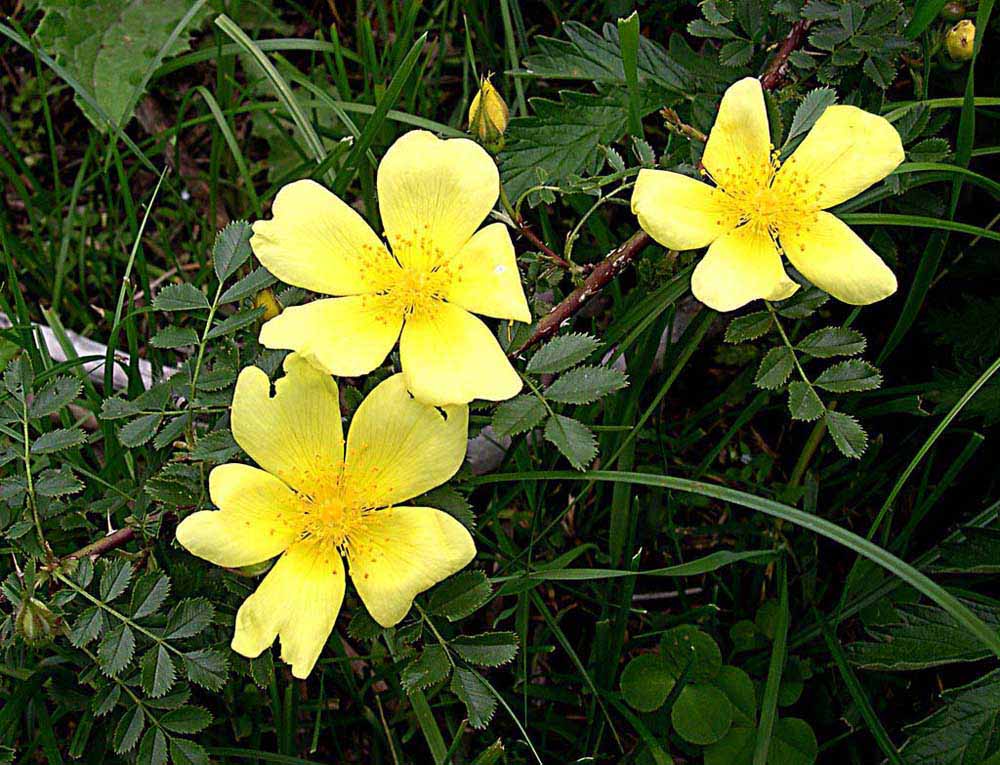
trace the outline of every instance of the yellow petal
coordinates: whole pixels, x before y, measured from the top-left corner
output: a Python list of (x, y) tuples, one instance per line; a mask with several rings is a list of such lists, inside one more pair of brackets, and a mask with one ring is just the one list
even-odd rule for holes
[(298, 354), (290, 354), (284, 361), (285, 375), (276, 381), (274, 398), (270, 394), (271, 384), (266, 374), (258, 367), (247, 367), (239, 375), (232, 404), (231, 425), (235, 440), (260, 466), (294, 488), (308, 493), (321, 481), (339, 473), (343, 462), (343, 437), (337, 385), (330, 376), (318, 370)]
[(702, 164), (717, 184), (728, 191), (750, 191), (764, 187), (770, 178), (771, 170), (770, 154), (771, 148), (768, 120), (761, 85), (757, 78), (749, 77), (732, 84), (724, 94), (716, 121), (710, 133), (702, 159)]
[(704, 258), (698, 263), (692, 276), (692, 291), (696, 298), (713, 309), (721, 311), (732, 311), (755, 299), (782, 299), (791, 295), (798, 288), (785, 273), (778, 250), (768, 234), (755, 226), (745, 225), (723, 235), (710, 246)]
[(343, 600), (345, 589), (345, 575), (343, 562), (335, 547), (306, 539), (296, 543), (285, 552), (254, 592), (242, 605), (237, 613), (235, 631), (231, 646), (234, 651), (249, 658), (257, 657), (281, 635), (281, 658), (292, 666), (292, 675), (297, 678), (308, 677), (331, 632)]
[(394, 254), (403, 265), (424, 269), (451, 258), (470, 239), (497, 201), (499, 193), (499, 175), (494, 161), (482, 147), (468, 139), (439, 139), (431, 133), (417, 130), (409, 132), (397, 140), (386, 153), (377, 171), (377, 193), (384, 228)]
[(420, 400), (432, 404), (466, 403), (474, 399), (500, 401), (513, 397), (521, 390), (522, 381), (507, 359), (491, 331), (478, 319), (460, 307), (446, 303), (439, 303), (433, 312), (414, 315), (407, 319), (400, 339), (400, 358), (408, 389)]
[(824, 209), (848, 200), (889, 175), (903, 160), (905, 156), (898, 131), (885, 119), (852, 106), (834, 105), (826, 109), (802, 142), (780, 169), (775, 179), (775, 189), (792, 194), (815, 208)]
[(291, 349), (310, 360), (317, 367), (337, 376), (359, 376), (370, 372), (381, 364), (396, 343), (403, 321), (402, 314), (394, 311), (388, 299), (382, 295), (364, 295), (316, 300), (304, 305), (287, 308), (277, 317), (265, 323), (261, 329), (260, 342), (268, 348)]
[(732, 206), (726, 204), (726, 196), (721, 190), (682, 174), (662, 170), (642, 169), (639, 173), (631, 200), (631, 207), (642, 229), (663, 246), (677, 250), (690, 250), (706, 246), (727, 230), (735, 228), (739, 219)]
[(272, 206), (272, 219), (254, 222), (250, 244), (259, 261), (273, 274), (284, 282), (324, 294), (345, 295), (372, 292), (383, 287), (384, 272), (394, 264), (384, 245), (363, 218), (343, 201), (314, 181), (300, 180), (284, 186), (277, 195)]
[(468, 431), (468, 407), (464, 405), (443, 407), (444, 413), (413, 398), (408, 392), (402, 375), (397, 374), (380, 383), (360, 404), (352, 420), (347, 440), (346, 477), (350, 490), (362, 497), (367, 507), (381, 507), (406, 501), (446, 482), (457, 472), (465, 457)]
[(177, 541), (191, 553), (220, 566), (237, 567), (260, 563), (281, 553), (298, 538), (302, 525), (300, 500), (282, 481), (266, 472), (247, 465), (232, 463), (215, 467), (209, 477), (210, 496), (220, 511), (201, 511), (188, 516), (177, 526)]
[(530, 323), (531, 316), (523, 289), (512, 242), (507, 227), (500, 222), (487, 226), (476, 233), (460, 251), (449, 267), (454, 274), (446, 296), (449, 301), (469, 311), (496, 318), (509, 319)]
[(897, 291), (897, 281), (895, 275), (876, 253), (842, 221), (830, 213), (818, 212), (811, 220), (807, 219), (790, 231), (779, 231), (779, 238), (788, 259), (812, 283), (843, 302), (854, 305), (866, 305), (883, 299)]
[(462, 569), (475, 558), (476, 550), (472, 537), (463, 525), (447, 513), (428, 507), (397, 507), (373, 512), (365, 516), (361, 530), (352, 536), (347, 550), (351, 579), (371, 616), (384, 627), (396, 625), (409, 611), (415, 596)]

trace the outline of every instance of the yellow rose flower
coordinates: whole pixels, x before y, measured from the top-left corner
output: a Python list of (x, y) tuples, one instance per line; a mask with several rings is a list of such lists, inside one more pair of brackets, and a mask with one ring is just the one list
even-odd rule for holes
[(474, 540), (464, 526), (447, 513), (428, 507), (396, 506), (449, 480), (462, 464), (466, 451), (468, 408), (464, 405), (444, 407), (444, 414), (408, 395), (401, 375), (394, 375), (376, 387), (356, 410), (345, 445), (336, 382), (297, 354), (291, 354), (284, 363), (285, 376), (277, 381), (273, 398), (267, 374), (255, 366), (243, 370), (237, 381), (230, 422), (235, 439), (260, 468), (234, 463), (217, 466), (209, 476), (210, 496), (220, 510), (193, 513), (177, 527), (177, 540), (192, 553), (222, 567), (243, 567), (281, 556), (237, 614), (232, 650), (253, 659), (280, 637), (282, 659), (292, 665), (292, 675), (302, 679), (310, 673), (330, 634), (344, 598), (346, 581), (342, 556), (347, 559), (353, 584), (372, 617), (384, 627), (395, 625), (407, 614), (416, 595), (465, 567), (475, 556)]
[(880, 257), (837, 217), (824, 211), (853, 197), (890, 174), (905, 158), (899, 134), (887, 120), (852, 106), (836, 105), (827, 108), (792, 155), (782, 164), (774, 157), (761, 84), (756, 78), (745, 78), (726, 90), (701, 163), (714, 186), (674, 172), (644, 169), (639, 173), (631, 204), (642, 228), (656, 241), (676, 251), (709, 247), (692, 276), (692, 292), (702, 302), (719, 311), (732, 311), (755, 299), (780, 300), (791, 296), (799, 287), (785, 274), (781, 253), (810, 281), (841, 301), (855, 305), (871, 304), (892, 294), (897, 288), (896, 278)]
[(442, 140), (427, 131), (412, 131), (399, 138), (385, 154), (377, 173), (377, 192), (388, 247), (350, 206), (311, 180), (296, 181), (281, 189), (273, 204), (273, 219), (255, 222), (251, 246), (264, 267), (284, 282), (336, 297), (289, 308), (263, 326), (259, 340), (267, 347), (295, 350), (329, 373), (348, 377), (366, 374), (381, 364), (399, 339), (402, 371), (408, 389), (420, 400), (437, 405), (467, 403), (473, 399), (504, 400), (518, 394), (523, 384), (488, 327), (471, 313), (524, 322), (531, 320), (508, 230), (501, 222), (478, 229), (499, 198), (499, 176), (495, 163), (484, 149), (469, 139)]

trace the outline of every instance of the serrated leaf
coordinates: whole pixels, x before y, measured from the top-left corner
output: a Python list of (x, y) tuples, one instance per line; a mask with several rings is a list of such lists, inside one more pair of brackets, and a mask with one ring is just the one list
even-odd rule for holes
[(58, 377), (43, 388), (34, 398), (29, 407), (29, 418), (36, 419), (47, 417), (56, 413), (74, 401), (79, 395), (82, 388), (82, 383), (78, 378), (64, 377)]
[(744, 40), (733, 40), (721, 45), (719, 52), (719, 62), (724, 66), (741, 67), (749, 63), (754, 51), (754, 46), (752, 42)]
[(158, 502), (174, 506), (194, 506), (198, 504), (200, 495), (202, 478), (198, 466), (180, 463), (169, 463), (155, 475), (147, 480), (143, 488), (146, 494)]
[(160, 290), (153, 301), (152, 306), (155, 310), (169, 312), (205, 309), (209, 308), (209, 303), (203, 292), (190, 283), (168, 285)]
[(160, 728), (154, 727), (147, 730), (141, 741), (137, 757), (137, 762), (143, 765), (166, 765), (168, 757), (168, 740)]
[(483, 681), (472, 671), (463, 667), (456, 667), (453, 674), (450, 688), (465, 705), (470, 726), (479, 729), (485, 728), (490, 721), (497, 708), (497, 701)]
[(475, 517), (467, 498), (450, 485), (446, 484), (422, 495), (413, 504), (424, 505), (442, 510), (458, 520), (472, 532), (475, 528)]
[(219, 299), (219, 304), (225, 304), (239, 300), (252, 295), (267, 287), (271, 286), (278, 281), (275, 277), (262, 267), (259, 267), (235, 283), (223, 292)]
[(770, 313), (766, 311), (761, 311), (734, 318), (728, 326), (724, 338), (727, 343), (739, 343), (759, 338), (773, 329), (774, 325)]
[(597, 454), (597, 443), (594, 434), (586, 425), (575, 419), (561, 415), (556, 414), (549, 417), (545, 426), (544, 433), (545, 439), (554, 444), (569, 461), (573, 467), (579, 470), (584, 470)]
[(172, 738), (170, 744), (170, 753), (172, 765), (208, 765), (209, 761), (207, 752), (200, 744), (186, 739), (176, 738)]
[(922, 140), (907, 150), (908, 159), (912, 162), (939, 162), (947, 158), (951, 152), (949, 143), (946, 139), (938, 137), (933, 137)]
[(31, 445), (31, 453), (35, 455), (49, 454), (79, 446), (85, 442), (87, 438), (86, 434), (81, 428), (60, 428), (41, 434)]
[(456, 621), (472, 614), (488, 601), (492, 595), (492, 586), (483, 571), (474, 570), (460, 572), (439, 585), (431, 592), (427, 609), (431, 614), (443, 616), (450, 621)]
[(172, 444), (182, 436), (190, 422), (190, 416), (187, 414), (180, 414), (166, 421), (154, 438), (152, 443), (154, 449), (162, 449)]
[(206, 709), (199, 706), (185, 706), (167, 712), (159, 718), (161, 725), (173, 733), (190, 734), (198, 733), (208, 727), (213, 722), (213, 715)]
[(128, 448), (138, 447), (148, 442), (155, 434), (163, 418), (162, 414), (150, 414), (140, 416), (117, 428), (118, 438), (122, 445)]
[(134, 402), (121, 398), (116, 397), (105, 399), (102, 403), (100, 418), (106, 420), (120, 419), (133, 416), (137, 414), (142, 410), (141, 406)]
[(135, 639), (132, 630), (124, 623), (115, 628), (108, 631), (98, 646), (97, 659), (102, 671), (108, 676), (116, 676), (131, 662), (135, 647)]
[(194, 683), (210, 691), (219, 691), (225, 683), (228, 667), (227, 655), (214, 649), (202, 649), (185, 653), (182, 657), (187, 677)]
[(595, 352), (600, 346), (599, 340), (589, 335), (580, 333), (572, 333), (556, 337), (541, 347), (528, 362), (526, 369), (529, 373), (538, 374), (549, 374), (561, 372), (583, 361)]
[(250, 258), (251, 252), (249, 241), (253, 233), (250, 223), (241, 220), (232, 222), (218, 232), (213, 249), (213, 267), (220, 282), (224, 282)]
[(192, 328), (170, 326), (163, 329), (156, 333), (150, 340), (150, 344), (156, 348), (171, 349), (197, 345), (199, 342), (198, 334)]
[(239, 454), (239, 447), (236, 443), (229, 429), (223, 428), (200, 437), (190, 453), (190, 459), (198, 461), (205, 461), (217, 464), (224, 463)]
[(170, 592), (170, 579), (165, 575), (152, 573), (145, 575), (139, 579), (133, 589), (131, 603), (131, 614), (133, 619), (141, 619), (157, 612)]
[(828, 358), (842, 355), (851, 356), (863, 352), (866, 346), (866, 337), (856, 330), (842, 327), (825, 327), (810, 334), (797, 344), (797, 349), (811, 356), (818, 358)]
[(131, 750), (136, 745), (145, 726), (145, 713), (140, 705), (134, 705), (124, 712), (115, 729), (112, 741), (115, 752), (121, 754)]
[(141, 683), (148, 696), (155, 698), (165, 695), (174, 684), (176, 677), (176, 671), (172, 660), (166, 648), (162, 645), (154, 645), (143, 657), (141, 661)]
[(355, 610), (348, 625), (348, 634), (352, 639), (371, 641), (376, 639), (381, 635), (384, 628), (380, 625), (364, 610)]
[(91, 702), (91, 708), (95, 717), (102, 717), (110, 712), (116, 705), (121, 697), (121, 686), (116, 683), (108, 683), (96, 691)]
[(231, 334), (244, 327), (251, 325), (256, 324), (263, 315), (265, 311), (265, 307), (258, 307), (256, 308), (251, 308), (240, 311), (228, 317), (214, 326), (206, 335), (206, 339), (210, 340)]
[(963, 527), (961, 540), (944, 544), (939, 547), (940, 558), (934, 566), (935, 571), (954, 573), (989, 574), (1000, 573), (1000, 530), (991, 528)]
[(825, 406), (812, 387), (802, 381), (794, 381), (788, 384), (788, 406), (792, 419), (803, 421), (813, 421), (819, 418), (825, 410)]
[(758, 368), (754, 382), (758, 387), (769, 390), (776, 390), (782, 387), (788, 379), (794, 367), (795, 359), (792, 350), (784, 346), (770, 349), (762, 359)]
[(400, 676), (400, 682), (405, 690), (424, 689), (443, 681), (448, 677), (451, 667), (446, 651), (441, 645), (429, 645), (423, 651), (404, 668)]
[(793, 296), (777, 304), (777, 309), (780, 316), (787, 318), (797, 319), (806, 318), (814, 314), (816, 310), (828, 301), (830, 296), (825, 292), (815, 287), (798, 290)]
[(104, 626), (103, 612), (96, 606), (91, 606), (84, 610), (77, 618), (69, 634), (70, 642), (77, 648), (85, 645), (99, 636)]
[(618, 369), (600, 366), (581, 366), (570, 370), (559, 377), (545, 391), (546, 398), (562, 403), (579, 404), (591, 403), (613, 392), (627, 387), (627, 375)]
[(868, 440), (867, 435), (857, 419), (850, 415), (833, 410), (828, 409), (825, 414), (825, 420), (829, 431), (839, 451), (845, 456), (852, 459), (857, 459), (862, 455), (867, 447)]
[(45, 497), (59, 497), (77, 493), (83, 490), (83, 484), (74, 474), (69, 465), (64, 465), (58, 469), (46, 469), (39, 476), (34, 485), (35, 493)]
[(467, 662), (481, 666), (490, 667), (497, 667), (512, 661), (516, 656), (518, 649), (517, 636), (512, 632), (504, 631), (502, 632), (490, 632), (477, 635), (456, 637), (450, 644), (453, 650)]
[(858, 359), (850, 359), (833, 365), (822, 372), (814, 381), (815, 386), (837, 393), (872, 390), (881, 387), (882, 377), (878, 369), (869, 363)]
[(513, 436), (530, 430), (538, 426), (546, 413), (545, 405), (534, 393), (521, 395), (500, 404), (493, 415), (492, 426), (497, 437)]
[(865, 61), (863, 68), (865, 75), (875, 83), (880, 88), (884, 90), (888, 88), (892, 83), (895, 77), (896, 71), (895, 65), (889, 59), (873, 56), (869, 56)]
[(101, 600), (107, 603), (117, 598), (127, 589), (133, 574), (131, 562), (123, 558), (117, 558), (105, 564), (102, 573), (99, 590)]
[(144, 703), (150, 708), (166, 710), (175, 709), (185, 705), (190, 699), (191, 691), (188, 685), (182, 684), (173, 691), (159, 698), (147, 698)]
[(175, 640), (195, 636), (207, 627), (213, 621), (215, 613), (214, 606), (205, 598), (191, 598), (180, 601), (168, 614), (166, 625), (163, 631), (163, 638), (167, 640)]
[(836, 91), (830, 88), (823, 87), (814, 89), (807, 93), (803, 100), (796, 109), (786, 140), (786, 145), (799, 136), (808, 132), (827, 108), (836, 103), (837, 99)]

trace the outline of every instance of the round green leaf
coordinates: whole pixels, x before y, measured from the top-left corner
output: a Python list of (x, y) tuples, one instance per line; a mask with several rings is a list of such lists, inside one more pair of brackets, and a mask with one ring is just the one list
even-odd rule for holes
[(675, 680), (666, 662), (658, 654), (642, 654), (629, 662), (622, 673), (620, 681), (621, 690), (627, 703), (638, 711), (651, 712), (661, 707), (675, 685)]
[(715, 677), (722, 665), (721, 651), (715, 640), (706, 633), (691, 625), (682, 625), (666, 632), (661, 639), (661, 653), (671, 669), (675, 678), (680, 678), (690, 662), (691, 668), (688, 678), (693, 682), (707, 682)]
[(672, 709), (671, 718), (675, 730), (682, 738), (694, 744), (705, 745), (713, 744), (723, 738), (730, 729), (733, 719), (733, 707), (725, 693), (713, 686), (693, 684), (684, 687)]
[(726, 695), (733, 707), (733, 725), (751, 727), (756, 724), (757, 702), (754, 685), (749, 675), (743, 670), (735, 666), (727, 665), (721, 668), (712, 683)]
[(814, 732), (807, 722), (798, 718), (783, 718), (776, 721), (768, 759), (768, 765), (813, 765), (818, 757), (818, 743)]

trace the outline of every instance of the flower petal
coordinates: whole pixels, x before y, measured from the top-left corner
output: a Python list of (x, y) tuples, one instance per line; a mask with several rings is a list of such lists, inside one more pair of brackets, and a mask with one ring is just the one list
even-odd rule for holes
[(827, 108), (802, 142), (780, 169), (775, 179), (775, 188), (807, 202), (816, 208), (825, 209), (850, 199), (890, 174), (906, 157), (896, 128), (884, 118), (848, 105), (835, 105)]
[(273, 567), (255, 591), (242, 605), (237, 613), (235, 631), (231, 646), (234, 651), (249, 658), (257, 657), (281, 635), (281, 658), (292, 666), (292, 675), (297, 678), (308, 677), (331, 632), (345, 594), (345, 575), (343, 562), (335, 547), (307, 539), (292, 545)]
[(377, 171), (377, 190), (383, 225), (394, 255), (405, 266), (428, 268), (452, 257), (465, 245), (496, 203), (499, 195), (499, 174), (494, 161), (482, 147), (468, 139), (439, 139), (430, 132), (418, 130), (404, 134), (387, 151)]
[(668, 171), (644, 169), (639, 172), (631, 201), (632, 212), (637, 216), (641, 227), (663, 246), (676, 250), (689, 250), (705, 247), (726, 231), (736, 227), (739, 217), (732, 206), (726, 204), (726, 195), (720, 189), (684, 175)]
[(348, 548), (348, 559), (351, 578), (370, 615), (384, 627), (393, 626), (403, 619), (409, 611), (415, 596), (462, 569), (475, 558), (476, 548), (470, 533), (460, 522), (445, 512), (430, 507), (395, 507), (371, 513), (365, 517), (361, 531), (351, 537)]
[(780, 254), (767, 232), (750, 225), (745, 225), (723, 235), (710, 246), (704, 258), (698, 263), (692, 276), (692, 291), (696, 298), (713, 309), (721, 311), (732, 311), (755, 299), (782, 299), (791, 295), (798, 287), (787, 276), (782, 265)]
[(702, 164), (717, 184), (728, 191), (750, 191), (765, 187), (771, 177), (771, 145), (767, 114), (760, 82), (756, 78), (747, 77), (731, 85), (724, 94), (716, 121), (710, 133), (702, 159)]
[(250, 244), (259, 261), (273, 274), (284, 282), (324, 294), (343, 295), (373, 292), (384, 286), (384, 274), (394, 263), (381, 240), (357, 212), (321, 185), (311, 180), (300, 180), (284, 186), (277, 195), (272, 206), (272, 219), (254, 222)]
[(304, 305), (287, 308), (280, 315), (264, 324), (260, 334), (260, 342), (268, 348), (291, 349), (306, 357), (316, 366), (338, 376), (359, 376), (370, 372), (382, 363), (395, 344), (403, 323), (403, 316), (393, 311), (384, 295), (364, 295), (316, 300)]
[(367, 507), (382, 507), (408, 500), (444, 483), (455, 474), (463, 462), (467, 446), (468, 408), (464, 405), (444, 407), (444, 415), (433, 407), (419, 402), (409, 394), (402, 375), (396, 374), (378, 385), (360, 404), (353, 418), (348, 436), (345, 478), (351, 490), (364, 498)]
[(500, 222), (487, 226), (476, 233), (461, 250), (448, 266), (454, 275), (446, 296), (449, 301), (469, 311), (496, 318), (507, 319), (530, 323), (531, 315), (524, 292), (512, 242), (507, 227)]
[(780, 231), (779, 238), (788, 259), (812, 283), (843, 302), (854, 305), (866, 305), (883, 299), (897, 291), (897, 281), (895, 275), (876, 253), (842, 221), (830, 213), (820, 212), (810, 221), (805, 221), (788, 232)]
[(419, 399), (430, 404), (466, 403), (476, 398), (495, 401), (510, 399), (521, 390), (522, 381), (507, 359), (491, 331), (478, 319), (460, 307), (440, 302), (434, 312), (408, 317), (400, 339), (400, 358), (408, 389)]
[(332, 474), (339, 475), (343, 462), (343, 437), (337, 385), (330, 376), (318, 370), (299, 354), (291, 354), (284, 361), (285, 376), (276, 380), (274, 397), (270, 395), (271, 385), (266, 372), (256, 367), (247, 367), (241, 372), (237, 382), (232, 406), (231, 425), (235, 440), (260, 466), (297, 490), (308, 493)]
[(296, 540), (300, 534), (302, 517), (299, 497), (281, 481), (268, 473), (248, 465), (231, 463), (215, 467), (209, 477), (210, 496), (220, 511), (201, 511), (188, 516), (177, 527), (176, 536), (179, 543), (193, 554), (219, 566), (238, 567), (259, 563), (277, 556)]

